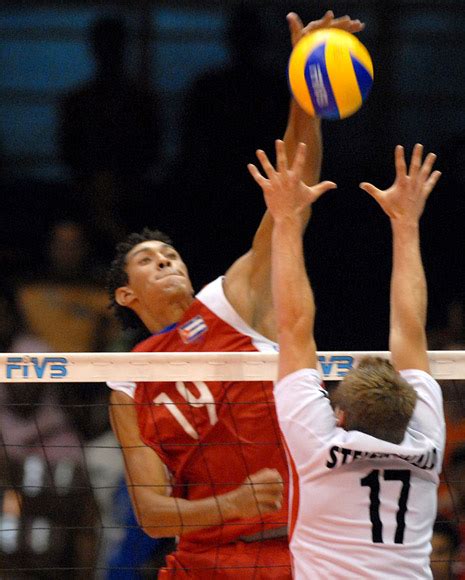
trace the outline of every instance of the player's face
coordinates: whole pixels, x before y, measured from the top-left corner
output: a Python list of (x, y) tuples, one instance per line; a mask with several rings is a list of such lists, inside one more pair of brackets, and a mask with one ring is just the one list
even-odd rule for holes
[(192, 296), (193, 292), (187, 269), (179, 254), (172, 246), (160, 241), (145, 241), (135, 246), (128, 254), (126, 260), (126, 270), (128, 277), (128, 286), (140, 304), (158, 304), (162, 306), (171, 300), (181, 299), (185, 296)]

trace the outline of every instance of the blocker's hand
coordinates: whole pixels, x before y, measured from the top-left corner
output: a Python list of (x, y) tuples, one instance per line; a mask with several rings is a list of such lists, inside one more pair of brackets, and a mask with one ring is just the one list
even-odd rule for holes
[(304, 26), (301, 19), (296, 13), (292, 12), (287, 15), (287, 19), (289, 27), (292, 47), (294, 47), (302, 37), (309, 33), (322, 28), (336, 28), (344, 30), (351, 33), (357, 33), (364, 29), (365, 25), (359, 19), (353, 20), (347, 15), (341, 17), (335, 18), (332, 10), (328, 10), (321, 19), (313, 21)]
[(417, 223), (422, 215), (428, 197), (441, 176), (441, 172), (432, 169), (437, 156), (433, 153), (428, 153), (423, 162), (423, 146), (417, 143), (414, 147), (408, 171), (405, 159), (404, 148), (398, 144), (395, 149), (395, 159), (396, 177), (392, 186), (385, 190), (380, 190), (370, 183), (362, 182), (360, 187), (374, 198), (390, 218), (394, 221), (404, 221)]
[(275, 221), (289, 217), (299, 216), (325, 192), (336, 187), (336, 183), (325, 181), (310, 187), (302, 181), (306, 155), (306, 146), (303, 142), (298, 145), (292, 166), (289, 168), (284, 142), (277, 139), (276, 146), (277, 167), (275, 169), (262, 149), (257, 151), (257, 156), (267, 177), (263, 176), (255, 165), (249, 164), (248, 169), (254, 179), (262, 189), (267, 207)]
[(265, 468), (247, 477), (241, 486), (235, 490), (229, 493), (229, 500), (234, 504), (237, 518), (253, 518), (277, 511), (282, 507), (283, 492), (284, 486), (280, 473), (275, 469)]

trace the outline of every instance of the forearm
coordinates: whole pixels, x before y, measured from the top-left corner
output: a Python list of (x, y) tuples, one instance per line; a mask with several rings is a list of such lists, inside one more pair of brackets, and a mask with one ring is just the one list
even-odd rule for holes
[[(244, 256), (234, 263), (232, 267), (227, 271), (224, 288), (229, 301), (237, 311), (247, 322), (255, 327), (259, 323), (263, 323), (265, 318), (269, 319), (262, 327), (261, 331), (271, 339), (275, 340), (275, 329), (273, 320), (266, 315), (272, 311), (271, 296), (271, 241), (274, 222), (268, 209), (264, 215), (253, 239), (251, 250)], [(316, 184), (319, 180), (322, 151), (321, 141), (320, 120), (308, 117), (292, 99), (290, 106), (289, 118), (284, 138), (284, 144), (288, 162), (291, 166), (295, 156), (299, 142), (307, 143), (307, 161), (302, 176), (302, 180), (309, 184)], [(301, 237), (304, 232), (310, 216), (310, 209), (305, 209), (296, 228)], [(243, 296), (248, 296), (246, 301)], [(265, 317), (261, 315), (264, 311)]]
[(427, 310), (427, 285), (421, 257), (419, 227), (419, 222), (402, 223), (402, 221), (392, 220), (393, 250), (393, 259), (391, 285), (391, 330), (400, 331), (405, 334), (424, 333)]
[(114, 390), (111, 397), (110, 416), (113, 430), (121, 446), (125, 465), (125, 477), (135, 514), (140, 525), (148, 535), (155, 537), (170, 537), (180, 535), (193, 530), (194, 526), (207, 527), (220, 524), (227, 520), (234, 519), (240, 516), (241, 502), (240, 485), (223, 495), (192, 501), (172, 497), (169, 495), (170, 485), (165, 465), (155, 451), (141, 441), (134, 401), (128, 395)]
[(315, 315), (315, 306), (313, 292), (306, 271), (302, 236), (298, 233), (300, 222), (299, 217), (285, 218), (276, 223), (273, 231), (272, 278), (273, 298), (277, 319), (278, 335), (291, 333), (297, 337), (298, 332), (302, 331), (309, 335), (313, 334), (313, 330)]
[[(294, 99), (291, 99), (288, 121), (283, 139), (285, 144), (286, 152), (289, 164), (292, 164), (298, 144), (303, 141), (307, 146), (307, 164), (304, 170), (303, 180), (306, 184), (311, 185), (316, 184), (320, 178), (322, 159), (322, 144), (321, 123), (320, 119), (311, 117), (304, 112)], [(271, 243), (271, 237), (273, 226), (273, 219), (267, 210), (254, 237), (253, 247), (255, 250), (266, 249), (268, 253)], [(302, 234), (310, 217), (309, 209), (302, 217), (301, 226)]]
[(293, 98), (291, 101), (288, 122), (284, 137), (289, 164), (291, 165), (299, 142), (304, 142), (307, 146), (307, 164), (304, 170), (303, 177), (303, 181), (308, 185), (313, 185), (319, 182), (322, 162), (322, 153), (323, 149), (321, 127), (321, 120), (316, 117), (311, 117), (303, 111)]
[(152, 537), (170, 537), (179, 536), (203, 528), (220, 525), (227, 521), (239, 518), (238, 509), (234, 501), (234, 491), (223, 495), (213, 496), (198, 500), (189, 500), (161, 495), (147, 488), (132, 489), (130, 491), (138, 522), (147, 534)]

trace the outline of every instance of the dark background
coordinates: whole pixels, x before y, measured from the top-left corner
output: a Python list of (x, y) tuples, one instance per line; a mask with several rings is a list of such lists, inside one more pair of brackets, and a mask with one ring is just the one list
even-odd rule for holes
[[(284, 134), (289, 96), (285, 75), (290, 48), (285, 13), (294, 9), (306, 20), (319, 18), (327, 8), (365, 21), (367, 29), (360, 34), (374, 61), (375, 79), (372, 93), (362, 109), (348, 120), (324, 123), (324, 178), (335, 180), (340, 187), (318, 203), (306, 237), (308, 264), (318, 305), (317, 338), (319, 350), (375, 350), (387, 348), (388, 288), (390, 265), (390, 235), (387, 219), (357, 184), (364, 179), (388, 187), (393, 177), (393, 147), (399, 142), (409, 150), (417, 140), (439, 155), (437, 166), (444, 174), (429, 203), (423, 219), (423, 250), (430, 291), (429, 326), (432, 332), (450, 326), (451, 304), (462, 305), (464, 299), (465, 65), (465, 13), (463, 1), (380, 0), (357, 2), (334, 1), (329, 5), (318, 1), (212, 2), (134, 0), (130, 2), (3, 2), (0, 8), (0, 268), (8, 285), (40, 274), (47, 235), (55, 221), (66, 218), (85, 224), (91, 235), (95, 263), (108, 264), (116, 232), (137, 230), (146, 225), (167, 231), (187, 262), (196, 289), (220, 274), (249, 246), (264, 207), (260, 191), (248, 175), (246, 163), (254, 160), (256, 147), (272, 151), (274, 139)], [(130, 132), (127, 115), (121, 115), (122, 148), (130, 167), (114, 178), (107, 210), (94, 206), (97, 195), (86, 180), (97, 167), (77, 168), (64, 148), (62, 112), (66, 96), (91, 78), (96, 67), (89, 43), (89, 31), (97, 18), (118, 16), (128, 29), (124, 64), (140, 91), (153, 95), (154, 113), (148, 161), (137, 148), (148, 136)], [(91, 104), (86, 118), (99, 115)]]

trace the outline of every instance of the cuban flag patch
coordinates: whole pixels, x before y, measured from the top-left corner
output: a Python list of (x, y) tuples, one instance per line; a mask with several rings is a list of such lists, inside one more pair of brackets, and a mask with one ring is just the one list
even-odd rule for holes
[(183, 343), (188, 344), (198, 340), (207, 330), (208, 328), (202, 316), (198, 315), (179, 327), (178, 331)]

